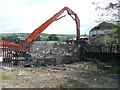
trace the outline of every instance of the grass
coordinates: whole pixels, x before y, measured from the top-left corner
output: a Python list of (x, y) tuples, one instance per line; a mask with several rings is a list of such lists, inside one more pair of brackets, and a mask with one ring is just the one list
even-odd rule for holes
[(112, 66), (113, 67), (106, 68), (104, 69), (98, 68), (94, 70), (87, 70), (89, 71), (99, 73), (99, 72), (106, 73), (115, 74), (120, 75), (120, 67), (116, 67)]
[(120, 66), (119, 68), (120, 64), (116, 59), (114, 60), (107, 60), (106, 62), (104, 61), (96, 60), (100, 62), (98, 63), (102, 63), (110, 65), (112, 67), (104, 68), (106, 67), (100, 68), (99, 67), (94, 71), (99, 72), (104, 72), (112, 74), (119, 74), (120, 76)]
[(120, 68), (118, 64), (119, 63), (114, 60), (112, 62), (112, 60), (107, 63), (107, 64), (111, 66), (112, 67), (102, 69), (103, 71), (111, 74), (120, 74)]
[(105, 71), (112, 74), (120, 74), (120, 67), (113, 67), (109, 68), (105, 70), (103, 71)]
[(41, 77), (41, 73), (39, 72), (35, 72), (35, 78), (40, 79)]
[(1, 75), (0, 76), (1, 76), (0, 79), (5, 80), (9, 80), (13, 79), (13, 77), (7, 74), (3, 74)]

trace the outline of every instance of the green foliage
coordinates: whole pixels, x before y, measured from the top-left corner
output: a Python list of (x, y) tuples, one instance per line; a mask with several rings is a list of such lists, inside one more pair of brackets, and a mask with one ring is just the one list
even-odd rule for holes
[(15, 34), (13, 34), (7, 38), (9, 38), (9, 40), (14, 41), (15, 41), (18, 36)]
[(15, 34), (10, 34), (1, 36), (1, 39), (13, 41), (19, 36), (17, 35), (14, 33)]
[(120, 25), (114, 25), (113, 30), (113, 34), (119, 34), (120, 32)]
[(39, 34), (36, 39), (36, 41), (42, 41), (42, 38)]
[(42, 41), (48, 41), (48, 36), (42, 36)]
[(113, 37), (117, 39), (118, 39), (118, 43), (120, 43), (120, 25), (118, 24), (119, 25), (115, 25), (113, 29)]
[(60, 37), (60, 41), (64, 42), (65, 41), (68, 39), (65, 37)]
[(6, 74), (2, 74), (0, 78), (3, 80), (9, 80), (13, 78), (11, 76)]
[(49, 36), (48, 39), (50, 41), (59, 41), (61, 39), (55, 34), (53, 34)]
[[(71, 38), (75, 38), (75, 35), (71, 35), (57, 34), (58, 35), (54, 34), (48, 34), (42, 33), (36, 37), (36, 41), (50, 41), (48, 40), (53, 41), (51, 40), (60, 41), (65, 41)], [(16, 39), (16, 37), (22, 37), (27, 38), (30, 33), (1, 33), (0, 36), (1, 40), (4, 36), (5, 41), (6, 40), (11, 40), (12, 41)]]

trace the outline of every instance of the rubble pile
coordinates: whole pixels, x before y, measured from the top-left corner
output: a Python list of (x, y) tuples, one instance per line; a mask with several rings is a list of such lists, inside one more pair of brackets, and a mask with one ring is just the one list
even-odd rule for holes
[(80, 57), (76, 55), (80, 55), (76, 53), (79, 53), (79, 50), (77, 46), (76, 48), (74, 44), (68, 44), (64, 42), (50, 41), (42, 41), (38, 42), (35, 42), (33, 45), (33, 49), (32, 47), (30, 53), (34, 62), (36, 62), (37, 65), (36, 66), (48, 64), (46, 65), (52, 65), (63, 64), (67, 64), (75, 62), (78, 62), (79, 58)]

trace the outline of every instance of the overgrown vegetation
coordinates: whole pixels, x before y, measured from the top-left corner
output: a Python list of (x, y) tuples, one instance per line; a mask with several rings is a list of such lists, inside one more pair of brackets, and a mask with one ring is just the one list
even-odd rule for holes
[(114, 26), (113, 33), (113, 37), (117, 39), (118, 41), (116, 42), (120, 44), (120, 25), (118, 24)]

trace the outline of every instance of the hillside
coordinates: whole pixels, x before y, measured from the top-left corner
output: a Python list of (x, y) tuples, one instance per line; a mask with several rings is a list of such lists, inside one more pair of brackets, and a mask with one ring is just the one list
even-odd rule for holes
[[(28, 35), (29, 37), (30, 33), (0, 33), (0, 39), (4, 38), (3, 37), (7, 38), (11, 39), (9, 38), (16, 39), (14, 38), (19, 37), (23, 39), (24, 38), (25, 39)], [(75, 38), (77, 36), (73, 35), (59, 34), (54, 34), (58, 36), (56, 37), (58, 37), (60, 41), (64, 41), (71, 38)], [(44, 41), (48, 40), (48, 37), (53, 34), (42, 33), (40, 34), (36, 37), (37, 42), (38, 41)]]

